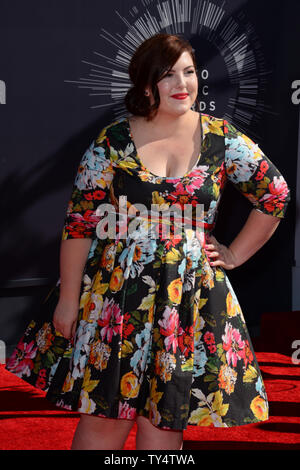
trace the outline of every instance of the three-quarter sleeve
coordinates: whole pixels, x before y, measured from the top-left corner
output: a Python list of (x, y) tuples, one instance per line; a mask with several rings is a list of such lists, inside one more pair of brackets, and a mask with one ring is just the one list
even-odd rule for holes
[(110, 188), (114, 175), (114, 171), (110, 155), (110, 151), (109, 140), (106, 135), (106, 128), (104, 128), (96, 139), (94, 139), (84, 154), (80, 162), (75, 179), (70, 199), (68, 205), (62, 233), (62, 240), (73, 238), (95, 238), (96, 234), (96, 226), (100, 219), (96, 214), (97, 207), (102, 203), (108, 203), (110, 199)]
[(251, 139), (241, 132), (236, 129), (231, 123), (224, 119), (225, 157), (225, 167), (227, 179), (249, 200), (255, 209), (266, 214), (282, 218), (284, 217), (290, 197), (290, 190), (283, 176), (276, 167), (257, 145)]

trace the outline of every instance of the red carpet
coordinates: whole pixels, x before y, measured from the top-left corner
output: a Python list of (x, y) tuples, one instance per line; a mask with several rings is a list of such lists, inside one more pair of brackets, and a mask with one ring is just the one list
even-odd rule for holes
[[(290, 329), (291, 338), (288, 342), (281, 329), (281, 338), (285, 339), (279, 346), (277, 353), (271, 352), (265, 352), (261, 350), (271, 351), (271, 347), (267, 333), (262, 326), (263, 337), (254, 344), (258, 361), (262, 371), (270, 406), (270, 419), (266, 422), (231, 428), (202, 428), (190, 426), (184, 432), (184, 450), (241, 450), (300, 449), (300, 365), (293, 364), (291, 357), (293, 352), (291, 348), (292, 336), (299, 332), (299, 327)], [(69, 412), (55, 407), (44, 398), (44, 394), (12, 374), (4, 370), (4, 365), (0, 365), (0, 450), (66, 450), (70, 448), (74, 432), (79, 418), (78, 414)], [(124, 450), (135, 450), (136, 424), (127, 439)], [(293, 316), (298, 321), (299, 316)], [(277, 323), (277, 331), (280, 331)], [(289, 351), (283, 349), (289, 347)]]

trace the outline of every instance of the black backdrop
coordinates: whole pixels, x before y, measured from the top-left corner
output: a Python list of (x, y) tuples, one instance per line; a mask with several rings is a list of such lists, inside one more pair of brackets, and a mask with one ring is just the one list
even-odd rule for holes
[[(98, 0), (0, 0), (0, 76), (1, 246), (1, 301), (0, 337), (9, 345), (14, 343), (47, 289), (59, 277), (59, 249), (63, 222), (77, 166), (84, 151), (101, 128), (125, 113), (122, 100), (128, 86), (127, 65), (133, 51), (142, 40), (157, 32), (179, 33), (191, 40), (201, 72), (199, 98), (204, 113), (225, 117), (255, 141), (282, 172), (291, 189), (292, 198), (287, 215), (272, 238), (251, 260), (228, 274), (240, 301), (250, 332), (256, 333), (262, 312), (291, 310), (292, 267), (294, 262), (295, 205), (299, 108), (291, 101), (292, 81), (300, 79), (299, 54), (300, 35), (299, 28), (300, 6), (298, 1), (263, 2), (256, 0), (201, 1), (117, 0), (106, 2)], [(216, 234), (221, 242), (228, 244), (241, 228), (251, 208), (248, 202), (233, 188), (228, 187), (221, 205)], [(171, 9), (161, 11), (166, 3)]]

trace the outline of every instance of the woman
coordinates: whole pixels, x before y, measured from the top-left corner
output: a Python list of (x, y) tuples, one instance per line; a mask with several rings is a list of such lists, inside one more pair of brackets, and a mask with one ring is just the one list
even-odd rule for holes
[[(107, 125), (92, 143), (80, 162), (63, 230), (60, 263), (61, 275), (56, 287), (44, 304), (44, 314), (31, 322), (6, 368), (46, 392), (46, 397), (58, 406), (82, 413), (71, 449), (122, 449), (135, 419), (137, 423), (136, 449), (181, 449), (183, 432), (189, 425), (227, 427), (268, 420), (268, 403), (264, 385), (241, 309), (225, 272), (241, 265), (267, 242), (283, 217), (290, 197), (286, 182), (275, 166), (250, 139), (225, 120), (194, 111), (198, 90), (196, 63), (191, 45), (180, 37), (159, 33), (141, 44), (130, 61), (129, 74), (134, 85), (127, 93), (125, 103), (131, 115)], [(212, 234), (221, 195), (228, 180), (253, 203), (253, 208), (242, 230), (228, 247), (219, 243)], [(181, 238), (174, 235), (176, 217), (171, 224), (171, 233), (165, 238), (166, 225), (154, 224), (155, 237), (147, 236), (143, 216), (131, 234), (124, 235), (122, 221), (131, 222), (139, 203), (152, 211), (152, 203), (168, 209), (175, 202), (181, 207), (203, 205), (205, 210), (199, 220), (192, 211), (192, 229), (184, 227)], [(108, 218), (115, 210), (120, 216), (115, 234), (102, 235), (114, 219)], [(122, 219), (120, 200), (126, 198), (125, 206), (128, 211)], [(197, 230), (199, 221), (205, 235)]]

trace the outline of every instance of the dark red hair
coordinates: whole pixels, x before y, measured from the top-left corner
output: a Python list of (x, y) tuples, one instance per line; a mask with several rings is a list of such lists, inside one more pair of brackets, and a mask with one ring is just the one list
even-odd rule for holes
[[(185, 39), (175, 35), (159, 33), (144, 41), (136, 50), (133, 55), (129, 65), (128, 72), (133, 85), (128, 91), (125, 97), (125, 105), (130, 114), (143, 116), (150, 120), (154, 118), (160, 103), (159, 93), (156, 85), (172, 67), (177, 61), (185, 50), (189, 52), (192, 58), (195, 69), (197, 70), (197, 66), (195, 56), (191, 44)], [(151, 106), (149, 96), (145, 96), (145, 88), (150, 87), (155, 101)]]

